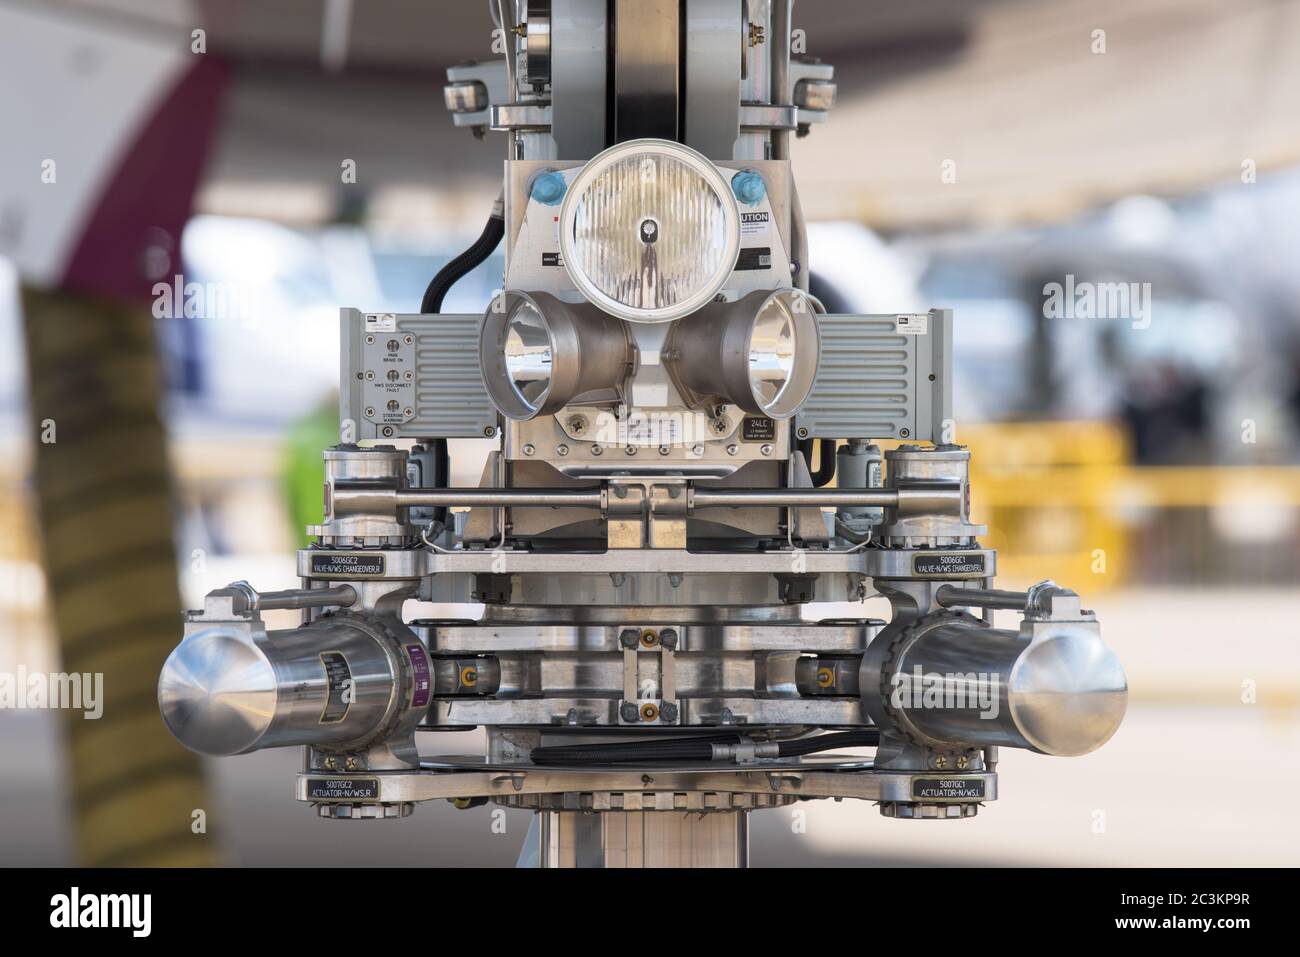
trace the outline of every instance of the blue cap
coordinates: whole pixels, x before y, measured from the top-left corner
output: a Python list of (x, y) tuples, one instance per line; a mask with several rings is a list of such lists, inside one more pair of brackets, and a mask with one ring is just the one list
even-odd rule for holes
[(762, 202), (766, 195), (766, 184), (761, 174), (756, 169), (748, 168), (736, 173), (731, 182), (734, 195), (742, 203), (749, 206), (753, 206)]
[(531, 187), (531, 198), (544, 205), (553, 206), (561, 203), (567, 191), (567, 184), (562, 173), (555, 170), (550, 170), (538, 175), (533, 181)]

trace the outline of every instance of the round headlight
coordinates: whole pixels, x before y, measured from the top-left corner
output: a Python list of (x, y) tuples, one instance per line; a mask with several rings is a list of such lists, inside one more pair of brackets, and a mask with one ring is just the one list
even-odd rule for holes
[(731, 276), (739, 252), (739, 218), (736, 203), (726, 179), (706, 157), (684, 146), (669, 141), (648, 139), (622, 143), (599, 154), (575, 177), (568, 190), (561, 212), (560, 244), (564, 264), (575, 285), (589, 300), (611, 314), (631, 321), (664, 323), (688, 314), (711, 301)]

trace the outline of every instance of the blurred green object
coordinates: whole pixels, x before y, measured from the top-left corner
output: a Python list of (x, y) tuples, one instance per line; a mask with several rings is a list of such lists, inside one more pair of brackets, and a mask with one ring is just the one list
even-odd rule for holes
[(294, 526), (293, 533), (301, 548), (309, 545), (312, 538), (305, 533), (305, 526), (320, 524), (323, 520), (324, 476), (322, 451), (338, 444), (338, 407), (336, 398), (320, 407), (291, 428), (287, 440), (284, 478), (290, 519)]

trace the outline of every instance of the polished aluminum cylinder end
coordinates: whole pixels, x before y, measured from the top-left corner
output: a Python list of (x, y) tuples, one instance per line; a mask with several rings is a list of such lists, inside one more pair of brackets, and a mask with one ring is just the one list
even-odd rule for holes
[(158, 683), (159, 708), (170, 731), (186, 748), (209, 755), (233, 755), (273, 747), (309, 745), (332, 749), (366, 743), (400, 724), (411, 707), (427, 706), (428, 689), (413, 692), (412, 671), (428, 675), (428, 660), (415, 637), (403, 644), (383, 626), (352, 616), (323, 618), (297, 629), (265, 633), (257, 621), (191, 621), (185, 638), (167, 659)]
[(1101, 640), (1095, 622), (1045, 621), (1025, 623), (1034, 635), (988, 627), (972, 620), (937, 615), (928, 625), (923, 619), (919, 636), (906, 644), (894, 662), (889, 692), (892, 706), (919, 735), (944, 745), (1019, 747), (1054, 756), (1079, 756), (1101, 747), (1119, 727), (1127, 706), (1127, 682), (1120, 662)]

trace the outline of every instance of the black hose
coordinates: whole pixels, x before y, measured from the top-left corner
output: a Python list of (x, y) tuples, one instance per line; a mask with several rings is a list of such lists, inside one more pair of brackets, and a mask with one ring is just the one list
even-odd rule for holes
[[(499, 245), (504, 235), (504, 214), (498, 201), (479, 238), (466, 250), (446, 264), (429, 283), (423, 296), (420, 310), (421, 314), (440, 314), (445, 296), (454, 284), (486, 260)], [(434, 473), (431, 487), (444, 488), (450, 484), (450, 463), (447, 439), (437, 438), (432, 441), (430, 448), (434, 455)], [(433, 523), (445, 525), (448, 517), (448, 508), (438, 507), (432, 510)]]
[(833, 439), (821, 439), (818, 444), (819, 463), (816, 470), (812, 470), (812, 458), (814, 439), (800, 441), (797, 446), (800, 452), (804, 455), (805, 463), (809, 469), (813, 486), (819, 488), (826, 486), (834, 478), (836, 470), (836, 454), (837, 442)]
[(573, 764), (605, 764), (650, 761), (711, 761), (713, 756), (712, 744), (738, 744), (742, 736), (737, 732), (720, 733), (668, 739), (611, 744), (592, 744), (540, 747), (532, 749), (530, 756), (532, 763), (542, 765)]
[(467, 249), (445, 265), (430, 282), (423, 296), (420, 310), (421, 314), (435, 314), (441, 312), (443, 300), (453, 285), (488, 258), (500, 243), (504, 235), (504, 218), (494, 210), (478, 239)]
[[(713, 744), (742, 744), (743, 738), (738, 732), (673, 739), (624, 743), (541, 747), (531, 750), (530, 759), (536, 765), (563, 765), (641, 763), (655, 761), (696, 761), (705, 762), (713, 760)], [(779, 757), (802, 756), (841, 747), (874, 746), (879, 743), (879, 731), (873, 728), (819, 735), (777, 742)]]
[(879, 744), (880, 732), (875, 728), (832, 733), (778, 742), (778, 753), (780, 757), (802, 756), (842, 747), (874, 746)]
[[(434, 466), (432, 480), (432, 488), (447, 488), (450, 483), (450, 464), (447, 438), (436, 438), (431, 441), (429, 448), (434, 458)], [(433, 523), (445, 526), (448, 518), (448, 509), (444, 505), (432, 509), (431, 514)]]

